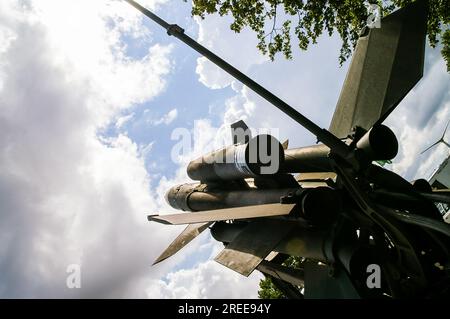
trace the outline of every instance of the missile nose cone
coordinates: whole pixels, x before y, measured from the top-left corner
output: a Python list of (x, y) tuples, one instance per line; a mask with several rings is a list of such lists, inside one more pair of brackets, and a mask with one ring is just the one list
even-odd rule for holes
[(189, 183), (187, 184), (183, 184), (175, 186), (171, 188), (166, 192), (165, 197), (166, 201), (169, 205), (175, 209), (179, 210), (188, 211), (193, 211), (189, 206), (188, 201), (189, 196), (194, 192), (198, 184), (194, 183)]
[(169, 194), (171, 190), (170, 188), (168, 191), (167, 190), (164, 196), (165, 202), (170, 205), (169, 198)]
[(171, 188), (166, 192), (164, 197), (165, 197), (166, 202), (172, 207), (176, 209), (181, 209), (178, 204), (177, 197), (179, 196), (177, 196), (180, 190), (180, 188), (184, 185), (178, 185)]

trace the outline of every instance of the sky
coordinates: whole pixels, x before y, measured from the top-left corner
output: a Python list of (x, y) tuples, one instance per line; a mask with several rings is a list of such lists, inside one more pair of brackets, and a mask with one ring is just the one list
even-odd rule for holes
[[(183, 228), (149, 223), (145, 217), (150, 214), (174, 212), (164, 201), (164, 194), (171, 186), (189, 181), (185, 169), (188, 162), (200, 155), (230, 142), (229, 124), (243, 118), (256, 133), (268, 129), (281, 140), (289, 138), (291, 148), (315, 143), (314, 137), (286, 116), (174, 38), (123, 1), (115, 0), (5, 0), (0, 2), (0, 298), (256, 298), (261, 275), (255, 272), (248, 279), (212, 261), (222, 247), (205, 232), (175, 256), (153, 267), (152, 262)], [(294, 60), (288, 61), (280, 56), (273, 62), (258, 52), (256, 36), (247, 29), (238, 35), (229, 30), (230, 19), (211, 16), (201, 20), (190, 17), (190, 3), (179, 0), (140, 0), (167, 21), (181, 25), (188, 34), (252, 77), (321, 126), (328, 127), (348, 66), (338, 64), (340, 39), (324, 36), (306, 52), (295, 51)], [(420, 152), (439, 138), (450, 116), (450, 79), (438, 49), (426, 48), (425, 76), (385, 122), (396, 132), (400, 145), (399, 154), (389, 167), (409, 180), (421, 177), (428, 178), (450, 151), (441, 145), (420, 156)], [(75, 264), (80, 266), (81, 288), (67, 288), (68, 267)], [(191, 133), (183, 152), (179, 153), (180, 132)]]

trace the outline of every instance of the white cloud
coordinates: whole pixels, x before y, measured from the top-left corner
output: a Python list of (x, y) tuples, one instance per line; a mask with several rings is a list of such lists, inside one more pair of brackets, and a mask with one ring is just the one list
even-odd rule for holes
[(155, 141), (153, 141), (145, 145), (140, 145), (139, 148), (139, 153), (141, 157), (145, 159), (149, 154), (152, 150), (155, 143)]
[(433, 143), (439, 139), (450, 117), (450, 76), (446, 71), (445, 63), (440, 55), (440, 48), (433, 49), (427, 48), (426, 55), (425, 74), (417, 86), (412, 90), (387, 120), (386, 124), (393, 129), (399, 141), (399, 153), (392, 166), (395, 171), (409, 180), (420, 178), (428, 179), (432, 173), (449, 153), (449, 149), (442, 145), (434, 148), (422, 155), (420, 153)]
[(130, 113), (130, 114), (125, 115), (118, 118), (115, 124), (116, 129), (120, 129), (121, 128), (128, 122), (133, 119), (135, 115), (134, 113)]
[[(252, 65), (262, 63), (268, 59), (262, 55), (256, 50), (257, 41), (255, 35), (249, 30), (245, 29), (241, 33), (237, 34), (231, 32), (229, 26), (231, 22), (230, 18), (226, 16), (222, 17), (216, 14), (202, 19), (195, 17), (199, 28), (198, 41), (207, 48), (211, 49), (222, 58), (244, 72), (248, 71)], [(199, 81), (206, 86), (212, 89), (220, 89), (232, 84), (236, 80), (203, 57), (199, 57), (197, 61), (196, 73), (199, 75)], [(232, 33), (233, 38), (229, 37)]]
[(148, 121), (151, 123), (151, 124), (156, 126), (159, 125), (163, 124), (168, 125), (174, 121), (177, 118), (178, 114), (178, 110), (176, 109), (172, 109), (166, 114), (161, 117), (161, 118)]
[[(0, 297), (146, 297), (139, 283), (150, 277), (159, 278), (164, 270), (150, 270), (149, 266), (161, 248), (153, 243), (168, 240), (178, 229), (163, 229), (146, 221), (146, 213), (157, 210), (158, 204), (149, 189), (150, 176), (146, 172), (143, 159), (139, 155), (137, 145), (123, 134), (115, 138), (103, 139), (97, 136), (98, 129), (114, 120), (122, 110), (136, 103), (151, 99), (164, 89), (165, 77), (171, 70), (169, 58), (170, 48), (158, 45), (152, 46), (141, 60), (132, 60), (126, 55), (124, 46), (118, 34), (122, 32), (134, 32), (136, 27), (143, 28), (139, 16), (124, 9), (108, 20), (104, 2), (77, 1), (34, 1), (31, 7), (20, 7), (14, 0), (0, 3), (0, 24), (8, 30), (8, 43), (2, 40), (0, 54), (0, 77), (4, 87), (0, 92), (0, 125), (2, 133), (0, 137), (0, 231), (1, 235), (0, 250)], [(70, 290), (66, 288), (66, 266), (80, 262), (82, 274), (82, 290)], [(127, 29), (116, 23), (122, 13), (133, 21)], [(71, 12), (65, 19), (57, 14)]]
[(198, 264), (195, 268), (189, 269), (184, 269), (174, 272), (168, 274), (164, 280), (153, 281), (147, 290), (148, 297), (153, 298), (177, 298), (181, 299), (204, 298), (230, 298), (234, 299), (251, 298), (257, 298), (257, 289), (259, 282), (263, 277), (260, 273), (256, 271), (247, 278), (246, 278), (211, 260)]
[[(14, 0), (0, 3), (0, 83), (4, 83), (0, 90), (0, 218), (0, 297), (155, 297), (162, 277), (199, 247), (203, 241), (194, 241), (189, 248), (157, 267), (150, 267), (151, 263), (182, 227), (165, 227), (147, 222), (146, 215), (167, 207), (162, 196), (172, 182), (164, 178), (157, 189), (150, 189), (151, 176), (145, 171), (144, 157), (154, 144), (141, 148), (125, 134), (114, 137), (100, 137), (97, 132), (112, 123), (120, 127), (133, 116), (122, 116), (135, 104), (150, 100), (165, 90), (165, 79), (172, 69), (170, 60), (171, 46), (152, 45), (142, 59), (130, 59), (121, 36), (126, 35), (141, 40), (149, 34), (142, 22), (142, 16), (121, 2), (36, 0), (21, 8)], [(183, 290), (182, 272), (211, 283), (206, 289), (198, 288), (203, 297), (215, 296), (222, 291), (223, 298), (237, 296), (227, 285), (229, 281), (242, 297), (251, 292), (239, 289), (250, 284), (229, 273), (209, 264), (175, 272), (171, 276), (175, 290)], [(74, 262), (81, 265), (81, 290), (66, 288), (66, 267)], [(166, 115), (163, 122), (169, 124), (178, 114), (176, 108)], [(180, 167), (179, 180), (187, 180)]]

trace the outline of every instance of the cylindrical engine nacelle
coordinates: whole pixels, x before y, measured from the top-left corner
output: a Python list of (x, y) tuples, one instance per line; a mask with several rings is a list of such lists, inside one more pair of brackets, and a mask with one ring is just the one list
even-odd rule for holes
[(176, 209), (187, 211), (199, 211), (246, 206), (276, 203), (280, 202), (280, 198), (291, 193), (294, 194), (297, 189), (276, 189), (262, 190), (254, 189), (225, 191), (227, 190), (218, 190), (208, 191), (205, 184), (190, 183), (176, 186), (171, 188), (166, 194), (166, 200), (170, 206)]
[(270, 135), (263, 134), (252, 138), (247, 144), (232, 145), (205, 155), (189, 163), (187, 170), (187, 174), (191, 179), (201, 181), (235, 180), (263, 175), (277, 174), (284, 160), (284, 151), (282, 146), (278, 140)]

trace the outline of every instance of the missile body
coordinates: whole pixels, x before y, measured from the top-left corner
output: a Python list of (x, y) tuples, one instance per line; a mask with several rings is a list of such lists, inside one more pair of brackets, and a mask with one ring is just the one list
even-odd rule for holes
[(256, 189), (238, 190), (219, 190), (221, 189), (208, 190), (208, 186), (204, 184), (191, 183), (176, 186), (171, 188), (166, 194), (166, 201), (175, 209), (187, 211), (200, 211), (227, 208), (275, 203), (279, 203), (281, 197), (296, 193), (297, 189), (280, 189), (260, 190)]
[(269, 135), (263, 134), (253, 138), (247, 143), (243, 144), (231, 145), (222, 149), (209, 153), (197, 159), (190, 162), (187, 168), (187, 174), (191, 179), (204, 182), (235, 180), (264, 175), (272, 175), (278, 173), (284, 161), (284, 151), (282, 146), (277, 139)]

